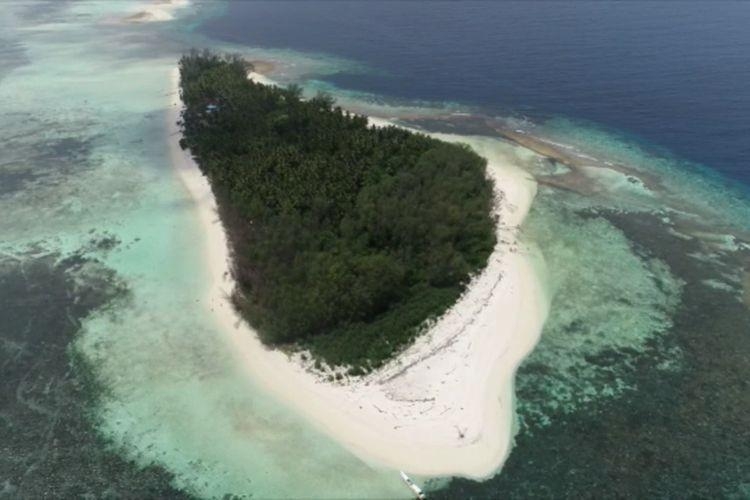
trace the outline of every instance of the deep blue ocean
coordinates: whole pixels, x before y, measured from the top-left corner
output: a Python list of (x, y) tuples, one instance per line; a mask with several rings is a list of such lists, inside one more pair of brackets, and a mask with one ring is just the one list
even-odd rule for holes
[(200, 34), (235, 45), (336, 56), (331, 66), (342, 71), (313, 74), (293, 59), (311, 90), (333, 86), (333, 96), (371, 98), (378, 104), (452, 103), (469, 114), (526, 118), (530, 121), (507, 121), (561, 147), (632, 168), (637, 178), (653, 180), (646, 190), (589, 172), (559, 189), (540, 188), (522, 230), (543, 254), (551, 297), (550, 310), (538, 344), (520, 367), (515, 380), (516, 411), (520, 424), (514, 447), (500, 474), (482, 482), (453, 478), (444, 489), (428, 487), (431, 498), (750, 498), (750, 408), (746, 399), (750, 354), (750, 9), (750, 2), (647, 1), (411, 2), (260, 2), (235, 0), (198, 27)]
[(223, 15), (210, 19), (198, 29), (208, 36), (235, 43), (335, 55), (368, 65), (373, 72), (353, 74), (339, 73), (324, 78), (337, 87), (399, 98), (453, 102), (482, 108), (483, 112), (524, 116), (536, 120), (562, 116), (624, 134), (641, 143), (659, 147), (679, 157), (713, 168), (730, 178), (750, 186), (750, 2), (371, 2), (261, 2), (232, 0)]
[[(180, 55), (197, 46), (279, 63), (270, 78), (328, 91), (356, 111), (459, 135), (497, 132), (495, 138), (469, 138), (505, 174), (527, 172), (535, 181), (535, 199), (520, 228), (497, 220), (507, 250), (529, 258), (550, 306), (538, 343), (516, 371), (513, 401), (518, 433), (500, 474), (484, 481), (415, 478), (434, 500), (516, 498), (750, 498), (750, 2), (422, 2), (191, 0), (184, 9), (149, 0), (0, 0), (0, 446), (0, 498), (401, 498), (410, 493), (395, 470), (366, 462), (328, 434), (329, 422), (315, 422), (265, 380), (266, 363), (247, 363), (254, 350), (235, 322), (230, 330), (218, 317), (212, 291), (231, 287), (229, 276), (216, 276), (202, 204), (186, 187), (187, 165), (177, 146), (176, 65)], [(502, 133), (517, 127), (531, 138), (552, 141), (553, 154), (532, 154)], [(498, 199), (505, 213), (519, 210), (505, 192)]]

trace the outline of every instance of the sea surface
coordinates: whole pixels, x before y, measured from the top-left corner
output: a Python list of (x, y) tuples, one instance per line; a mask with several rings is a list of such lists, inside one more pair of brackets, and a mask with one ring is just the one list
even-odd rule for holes
[(327, 1), (297, 2), (231, 1), (226, 13), (203, 24), (198, 31), (214, 38), (241, 44), (333, 55), (366, 64), (370, 71), (337, 73), (322, 79), (338, 87), (411, 100), (448, 101), (479, 107), (487, 113), (524, 115), (536, 120), (557, 117), (587, 121), (663, 148), (685, 159), (707, 165), (733, 179), (750, 185), (750, 44), (750, 5), (746, 2), (662, 2), (640, 1), (616, 2), (575, 1), (493, 2), (349, 2)]
[(499, 474), (481, 483), (459, 478), (418, 478), (436, 498), (517, 498), (682, 497), (750, 498), (750, 106), (750, 3), (734, 2), (294, 2), (196, 1), (164, 22), (122, 23), (147, 1), (9, 1), (0, 10), (0, 438), (0, 497), (225, 497), (390, 498), (410, 496), (395, 472), (365, 463), (249, 381), (201, 302), (208, 271), (202, 259), (201, 236), (189, 196), (169, 164), (165, 121), (173, 71), (180, 54), (193, 47), (235, 52), (274, 64), (273, 80), (302, 84), (306, 92), (329, 91), (342, 105), (427, 130), (487, 136), (539, 182), (539, 192), (520, 235), (543, 254), (551, 311), (538, 346), (520, 368), (516, 379), (518, 424), (515, 448)]

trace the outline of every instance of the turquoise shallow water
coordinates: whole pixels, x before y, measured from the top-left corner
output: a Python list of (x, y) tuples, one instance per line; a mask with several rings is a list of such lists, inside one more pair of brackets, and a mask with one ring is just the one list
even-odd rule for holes
[[(221, 43), (190, 31), (218, 8), (209, 1), (172, 22), (132, 26), (107, 22), (131, 8), (132, 2), (84, 2), (40, 10), (22, 2), (0, 12), (1, 37), (8, 42), (0, 56), (0, 212), (0, 286), (9, 289), (10, 276), (44, 288), (71, 312), (76, 303), (92, 303), (80, 316), (66, 314), (77, 331), (74, 347), (91, 361), (106, 394), (93, 413), (95, 428), (117, 454), (140, 465), (155, 464), (172, 474), (172, 485), (206, 498), (227, 494), (287, 497), (406, 496), (407, 492), (394, 472), (364, 464), (254, 386), (240, 372), (199, 302), (207, 274), (200, 252), (202, 237), (187, 195), (169, 166), (164, 122), (172, 69), (181, 51), (193, 45), (241, 51), (251, 58), (277, 61), (277, 79), (304, 83), (307, 91), (330, 90), (345, 106), (403, 120), (432, 118), (459, 111), (481, 113), (481, 109), (446, 102), (430, 103), (337, 88), (325, 77), (341, 73), (367, 75), (373, 70), (341, 58)], [(506, 147), (543, 185), (521, 235), (544, 253), (552, 309), (539, 346), (523, 366), (517, 381), (521, 434), (506, 471), (487, 483), (452, 481), (445, 498), (541, 494), (612, 493), (606, 485), (631, 494), (671, 494), (691, 488), (705, 494), (742, 494), (750, 441), (742, 380), (731, 374), (747, 374), (749, 321), (742, 293), (748, 262), (747, 236), (750, 207), (746, 193), (699, 166), (590, 123), (559, 119), (516, 123), (539, 136), (589, 156), (627, 167), (647, 181), (631, 182), (626, 175), (582, 163), (572, 167), (549, 161), (509, 143)], [(31, 280), (40, 261), (71, 282)], [(22, 371), (5, 378), (8, 395), (27, 385)], [(3, 339), (28, 327), (4, 320)], [(74, 257), (92, 260), (78, 270), (62, 271)], [(466, 125), (448, 118), (442, 125), (455, 132)], [(15, 340), (2, 342), (5, 354), (21, 345)], [(29, 442), (38, 443), (45, 433), (32, 429)], [(569, 481), (570, 464), (574, 464), (581, 480)], [(676, 456), (673, 467), (660, 454)], [(89, 300), (93, 290), (104, 298)], [(54, 339), (55, 326), (44, 329)], [(701, 422), (699, 433), (689, 423)]]
[[(743, 176), (743, 142), (731, 142), (747, 125), (736, 109), (745, 101), (733, 61), (744, 56), (715, 42), (701, 49), (720, 52), (710, 64), (727, 63), (710, 85), (736, 90), (709, 92), (706, 104), (690, 93), (707, 81), (678, 76), (679, 89), (669, 83), (699, 56), (681, 32), (706, 5), (693, 5), (673, 33), (659, 30), (660, 50), (629, 39), (651, 55), (648, 63), (659, 66), (618, 75), (592, 64), (627, 70), (629, 62), (598, 49), (614, 41), (606, 22), (622, 23), (615, 11), (629, 11), (628, 23), (616, 28), (616, 33), (660, 25), (667, 17), (650, 20), (627, 7), (614, 9), (571, 49), (565, 43), (534, 52), (541, 42), (550, 43), (557, 24), (544, 25), (543, 3), (526, 9), (519, 4), (498, 7), (499, 24), (519, 16), (532, 24), (518, 57), (491, 43), (505, 35), (470, 29), (493, 20), (464, 14), (493, 8), (473, 3), (458, 13), (445, 4), (428, 15), (413, 3), (400, 10), (383, 3), (362, 8), (384, 22), (361, 26), (361, 8), (348, 6), (340, 16), (328, 16), (335, 3), (320, 3), (304, 8), (234, 2), (229, 15), (209, 23), (203, 32), (223, 39), (359, 56), (375, 68), (326, 75), (299, 75), (308, 92), (330, 91), (348, 108), (404, 120), (445, 131), (495, 134), (483, 125), (489, 118), (544, 140), (575, 161), (565, 164), (518, 152), (520, 162), (543, 184), (521, 235), (542, 248), (552, 308), (539, 345), (522, 366), (516, 383), (520, 431), (508, 464), (498, 476), (483, 483), (455, 480), (434, 495), (447, 498), (626, 496), (678, 496), (690, 491), (700, 495), (746, 498), (750, 471), (747, 406), (741, 402), (748, 365), (750, 321), (748, 294), (750, 197), (745, 186), (638, 136), (610, 128), (619, 123), (658, 138), (736, 178)], [(567, 12), (561, 22), (566, 26), (579, 22), (575, 6), (549, 9)], [(549, 117), (561, 108), (576, 116), (595, 116), (609, 125), (568, 117)], [(524, 99), (507, 102), (518, 91), (534, 104), (549, 103), (545, 109), (524, 109)], [(646, 84), (655, 85), (646, 110), (637, 94)], [(715, 9), (701, 29), (718, 29), (712, 21), (728, 12)], [(515, 117), (496, 116), (500, 107), (516, 111)], [(739, 33), (734, 22), (719, 38)], [(295, 31), (300, 23), (312, 25), (311, 30)], [(278, 30), (260, 25), (277, 20)], [(519, 82), (520, 75), (530, 76), (530, 82)], [(459, 112), (480, 118), (464, 119)], [(507, 27), (510, 34), (524, 28)]]
[(259, 497), (299, 497), (404, 496), (408, 493), (395, 473), (366, 465), (258, 389), (243, 375), (204, 307), (196, 303), (204, 296), (207, 273), (202, 257), (202, 235), (188, 195), (176, 177), (168, 160), (165, 112), (169, 101), (170, 75), (182, 49), (165, 25), (125, 26), (103, 22), (130, 7), (127, 3), (92, 2), (72, 5), (41, 21), (20, 16), (26, 5), (4, 12), (4, 26), (14, 25), (24, 64), (9, 71), (0, 83), (3, 193), (0, 197), (2, 254), (23, 264), (29, 249), (65, 256), (75, 254), (99, 233), (113, 241), (111, 251), (86, 253), (115, 274), (128, 292), (107, 307), (93, 312), (84, 320), (74, 348), (91, 361), (106, 393), (93, 417), (96, 427), (115, 451), (143, 466), (156, 463), (174, 474), (174, 485), (201, 496), (252, 495)]

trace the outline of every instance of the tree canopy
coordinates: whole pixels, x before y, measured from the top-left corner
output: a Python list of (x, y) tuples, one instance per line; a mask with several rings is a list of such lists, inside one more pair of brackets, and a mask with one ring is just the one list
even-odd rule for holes
[(236, 282), (235, 305), (268, 345), (291, 344), (310, 348), (313, 354), (333, 365), (350, 365), (356, 374), (378, 366), (414, 339), (424, 321), (441, 314), (460, 296), (472, 274), (484, 267), (495, 243), (494, 221), (491, 216), (493, 189), (485, 174), (485, 161), (466, 146), (451, 144), (398, 128), (368, 126), (367, 118), (344, 111), (325, 93), (305, 101), (299, 87), (279, 88), (247, 80), (248, 65), (239, 57), (192, 51), (180, 60), (181, 94), (184, 105), (182, 146), (189, 148), (212, 186), (230, 241)]

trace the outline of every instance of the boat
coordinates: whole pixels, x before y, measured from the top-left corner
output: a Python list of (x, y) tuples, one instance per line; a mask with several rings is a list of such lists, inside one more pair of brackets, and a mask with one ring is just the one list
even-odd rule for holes
[(413, 480), (404, 472), (400, 470), (400, 474), (402, 479), (412, 491), (415, 495), (417, 499), (422, 500), (426, 500), (427, 498), (426, 496), (419, 486), (415, 484)]

